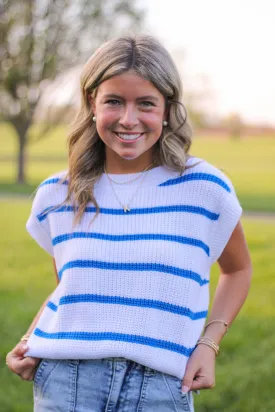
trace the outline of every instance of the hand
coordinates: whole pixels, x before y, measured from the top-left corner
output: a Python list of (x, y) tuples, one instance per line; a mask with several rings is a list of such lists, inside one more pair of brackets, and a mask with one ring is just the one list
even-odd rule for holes
[(215, 363), (216, 355), (213, 349), (208, 346), (203, 344), (199, 344), (195, 349), (192, 354), (187, 364), (185, 375), (182, 381), (182, 391), (186, 394), (189, 390), (210, 389), (215, 386)]
[(6, 359), (6, 363), (9, 369), (13, 372), (20, 376), (24, 380), (30, 381), (34, 379), (35, 372), (38, 365), (41, 359), (30, 357), (24, 357), (24, 354), (27, 352), (28, 348), (24, 341), (16, 345), (12, 351), (7, 354)]

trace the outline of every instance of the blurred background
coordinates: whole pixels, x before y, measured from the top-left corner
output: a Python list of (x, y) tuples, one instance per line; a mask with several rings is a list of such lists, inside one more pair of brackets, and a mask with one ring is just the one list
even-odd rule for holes
[[(221, 344), (221, 354), (217, 361), (217, 381), (215, 390), (201, 392), (200, 396), (195, 396), (196, 412), (262, 412), (275, 410), (274, 379), (275, 351), (274, 305), (275, 283), (274, 268), (275, 238), (275, 60), (273, 55), (275, 32), (275, 2), (271, 0), (207, 0), (170, 0), (164, 3), (157, 0), (1, 0), (0, 49), (1, 62), (0, 71), (0, 225), (2, 233), (0, 241), (0, 256), (2, 265), (0, 291), (0, 322), (1, 326), (0, 353), (0, 412), (28, 412), (32, 410), (32, 385), (11, 374), (5, 367), (5, 356), (24, 334), (43, 301), (55, 286), (51, 260), (26, 233), (25, 225), (31, 206), (31, 195), (41, 181), (53, 173), (66, 168), (66, 141), (68, 125), (79, 105), (79, 76), (85, 61), (102, 42), (116, 35), (142, 33), (154, 35), (166, 46), (177, 64), (184, 85), (184, 101), (187, 106), (194, 132), (191, 154), (204, 158), (223, 170), (231, 179), (244, 210), (243, 223), (254, 266), (254, 279), (249, 296), (241, 312)], [(211, 296), (217, 283), (218, 268), (214, 265), (211, 280)]]

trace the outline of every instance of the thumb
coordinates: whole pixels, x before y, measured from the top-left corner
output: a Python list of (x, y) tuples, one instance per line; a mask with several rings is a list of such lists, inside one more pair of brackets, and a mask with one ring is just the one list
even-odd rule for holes
[(16, 346), (14, 350), (14, 355), (17, 356), (23, 356), (27, 351), (29, 349), (27, 344), (25, 343), (27, 342), (21, 342), (17, 345)]
[(196, 371), (195, 371), (191, 368), (187, 368), (184, 376), (182, 382), (182, 392), (185, 393), (186, 393), (191, 389), (193, 382)]

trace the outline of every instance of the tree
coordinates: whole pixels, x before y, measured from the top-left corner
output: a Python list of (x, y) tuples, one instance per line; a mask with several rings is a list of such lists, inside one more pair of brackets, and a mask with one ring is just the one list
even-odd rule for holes
[(130, 29), (139, 27), (143, 18), (143, 11), (137, 8), (135, 0), (0, 0), (1, 14), (0, 36), (1, 46), (0, 54), (1, 58), (0, 75), (1, 86), (0, 91), (0, 102), (1, 118), (6, 121), (11, 122), (16, 130), (18, 138), (18, 166), (17, 179), (18, 183), (25, 183), (25, 151), (28, 141), (28, 132), (34, 120), (34, 112), (42, 93), (42, 80), (55, 78), (61, 72), (69, 68), (84, 62), (99, 45), (112, 36), (116, 36)]
[(233, 139), (240, 139), (243, 132), (244, 127), (244, 123), (240, 114), (236, 112), (233, 112), (228, 115), (224, 120), (224, 124), (228, 132), (230, 137)]
[(187, 108), (189, 119), (193, 128), (203, 128), (207, 127), (213, 116), (211, 112), (214, 105), (214, 100), (213, 91), (207, 75), (201, 73), (201, 74), (196, 73), (192, 75), (186, 71), (186, 64), (185, 51), (181, 48), (175, 49), (173, 54), (183, 82), (183, 98)]

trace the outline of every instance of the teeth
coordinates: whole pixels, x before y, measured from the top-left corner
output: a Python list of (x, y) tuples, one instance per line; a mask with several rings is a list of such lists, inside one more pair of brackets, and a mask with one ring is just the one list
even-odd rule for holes
[(130, 134), (132, 135), (127, 134), (123, 134), (117, 133), (120, 138), (124, 140), (134, 140), (140, 137), (142, 135), (140, 134)]

